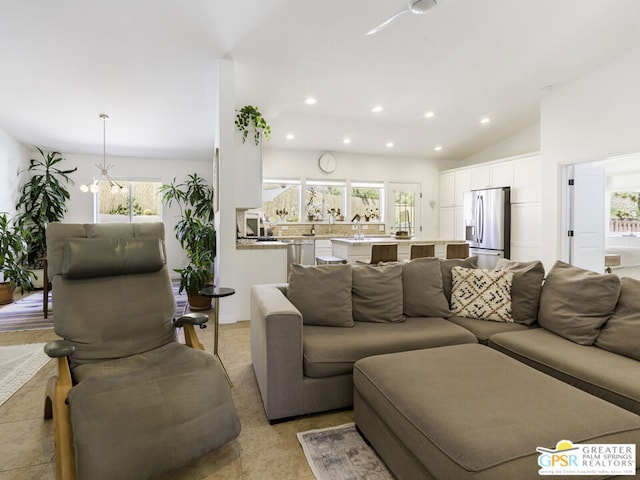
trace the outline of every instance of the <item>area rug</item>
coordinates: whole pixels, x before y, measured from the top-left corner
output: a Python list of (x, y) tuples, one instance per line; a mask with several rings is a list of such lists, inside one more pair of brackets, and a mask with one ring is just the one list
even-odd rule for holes
[(38, 372), (50, 359), (43, 351), (44, 343), (38, 343), (36, 344), (31, 344), (8, 346), (0, 347), (0, 406)]
[[(44, 319), (43, 308), (43, 295), (41, 291), (32, 294), (4, 307), (0, 308), (0, 332), (53, 328), (53, 324), (54, 310), (51, 301), (51, 295), (49, 299), (48, 319)], [(176, 306), (175, 316), (182, 316), (187, 300), (186, 294), (179, 295), (178, 292), (179, 283), (174, 282), (173, 286), (173, 290)]]
[(357, 430), (353, 422), (339, 426), (296, 433), (300, 442), (312, 472), (318, 480), (395, 480), (393, 476), (371, 447), (366, 443)]

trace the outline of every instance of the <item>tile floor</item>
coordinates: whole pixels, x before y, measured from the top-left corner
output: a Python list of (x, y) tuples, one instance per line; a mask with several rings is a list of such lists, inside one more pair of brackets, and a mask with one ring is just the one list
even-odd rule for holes
[[(163, 476), (159, 480), (271, 480), (314, 480), (297, 439), (295, 432), (338, 425), (353, 421), (353, 411), (348, 410), (308, 416), (271, 426), (266, 419), (251, 363), (249, 321), (220, 326), (220, 355), (233, 383), (233, 397), (242, 425), (240, 436), (214, 452), (179, 470)], [(52, 421), (43, 419), (43, 401), (46, 382), (55, 371), (55, 363), (52, 359), (40, 372), (0, 407), (0, 480), (55, 480), (54, 442)], [(52, 330), (33, 330), (31, 331), (0, 333), (0, 346), (7, 345), (44, 342), (57, 338)], [(213, 350), (213, 327), (199, 332), (201, 340), (209, 352)]]

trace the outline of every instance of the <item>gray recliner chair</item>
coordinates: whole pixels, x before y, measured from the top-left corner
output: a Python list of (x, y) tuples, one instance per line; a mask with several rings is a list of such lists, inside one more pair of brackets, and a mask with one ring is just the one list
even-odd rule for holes
[[(202, 325), (209, 319), (204, 313), (192, 314), (174, 320), (175, 302), (165, 259), (164, 224), (71, 224), (51, 223), (47, 230), (47, 254), (50, 278), (53, 284), (54, 331), (64, 339), (48, 343), (45, 348), (48, 355), (58, 359), (58, 376), (50, 379), (45, 398), (45, 417), (54, 417), (57, 478), (67, 480), (140, 480), (152, 478), (181, 466), (235, 438), (240, 433), (240, 425), (222, 367), (213, 354), (203, 351), (193, 325)], [(187, 346), (176, 341), (175, 327), (184, 327)]]

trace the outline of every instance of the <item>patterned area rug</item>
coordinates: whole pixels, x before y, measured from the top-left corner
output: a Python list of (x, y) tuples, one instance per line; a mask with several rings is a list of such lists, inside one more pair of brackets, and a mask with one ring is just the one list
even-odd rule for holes
[(43, 351), (43, 343), (31, 344), (8, 346), (0, 347), (0, 406), (38, 372), (50, 359)]
[[(44, 320), (43, 307), (43, 295), (41, 291), (32, 294), (4, 307), (0, 308), (0, 332), (52, 328), (54, 313), (50, 293), (49, 300), (48, 318)], [(178, 295), (179, 283), (173, 283), (173, 291), (176, 303), (176, 316), (182, 315), (187, 299), (186, 293)]]
[(356, 429), (353, 422), (342, 426), (306, 431), (297, 434), (312, 472), (318, 480), (394, 480), (395, 478), (373, 450), (364, 440)]

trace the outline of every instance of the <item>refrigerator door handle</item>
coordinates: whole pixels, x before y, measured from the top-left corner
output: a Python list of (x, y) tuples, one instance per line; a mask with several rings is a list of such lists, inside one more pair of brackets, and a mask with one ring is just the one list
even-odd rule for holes
[(483, 242), (484, 232), (484, 199), (483, 195), (478, 195), (478, 224), (479, 238), (478, 242), (481, 243)]

